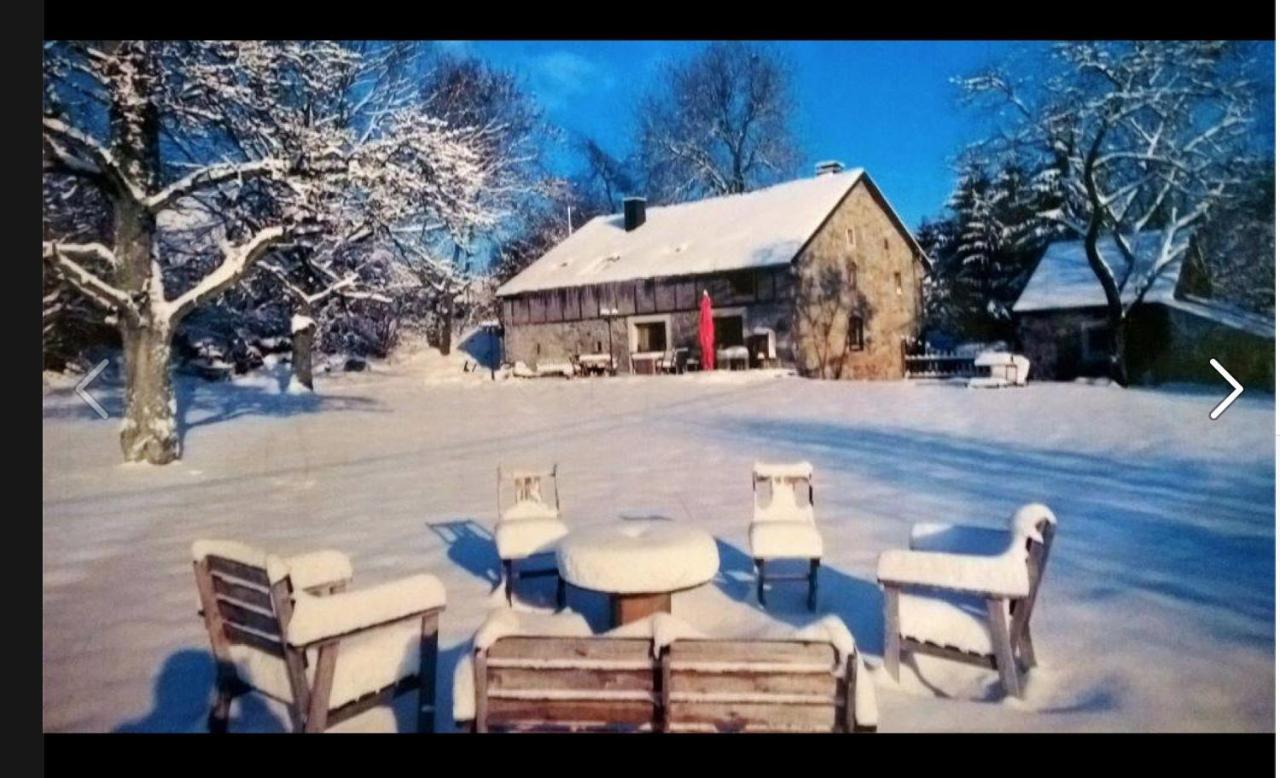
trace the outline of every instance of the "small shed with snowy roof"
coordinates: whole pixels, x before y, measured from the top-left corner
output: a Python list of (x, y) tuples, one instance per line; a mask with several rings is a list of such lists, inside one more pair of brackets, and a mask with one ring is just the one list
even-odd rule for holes
[[(1126, 341), (1129, 375), (1139, 382), (1187, 381), (1222, 382), (1207, 360), (1215, 357), (1242, 382), (1269, 387), (1274, 387), (1275, 319), (1212, 299), (1212, 289), (1193, 241), (1187, 253), (1161, 267), (1139, 304), (1132, 310)], [(1032, 378), (1068, 380), (1083, 376), (1107, 376), (1113, 334), (1108, 321), (1105, 294), (1087, 259), (1083, 240), (1065, 240), (1049, 244), (1013, 308), (1022, 350), (1032, 361)], [(1099, 240), (1099, 253), (1122, 282), (1120, 289), (1123, 304), (1131, 304), (1153, 269), (1163, 236), (1156, 230), (1136, 234), (1129, 240), (1136, 266), (1125, 276), (1123, 258), (1112, 240)]]
[(696, 355), (698, 312), (702, 291), (709, 293), (715, 318), (715, 346), (718, 353), (747, 353), (749, 365), (793, 365), (807, 376), (893, 378), (904, 376), (902, 341), (917, 335), (925, 257), (923, 251), (864, 170), (842, 170), (838, 163), (822, 163), (817, 175), (750, 192), (652, 208), (639, 198), (628, 198), (622, 212), (591, 220), (498, 289), (506, 360), (531, 365), (597, 358), (611, 351), (620, 371), (648, 372), (656, 367), (693, 362)]

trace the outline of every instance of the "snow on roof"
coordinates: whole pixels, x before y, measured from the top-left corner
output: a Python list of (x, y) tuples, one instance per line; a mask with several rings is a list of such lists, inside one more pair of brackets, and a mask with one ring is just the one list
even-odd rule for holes
[(1213, 321), (1219, 324), (1241, 330), (1262, 338), (1275, 339), (1276, 333), (1275, 321), (1269, 317), (1237, 308), (1219, 301), (1211, 300), (1189, 295), (1162, 302), (1168, 306)]
[[(1015, 305), (1014, 312), (1105, 306), (1106, 300), (1102, 287), (1089, 264), (1082, 239), (1055, 242), (1049, 245)], [(1133, 236), (1130, 243), (1137, 264), (1120, 294), (1126, 302), (1133, 299), (1138, 285), (1136, 280), (1144, 276), (1159, 253), (1160, 231), (1146, 231)], [(1179, 259), (1167, 264), (1143, 299), (1148, 302), (1163, 302), (1174, 299), (1174, 291), (1183, 261)], [(1122, 277), (1125, 264), (1119, 250), (1110, 239), (1102, 238), (1099, 242), (1099, 252), (1118, 278)]]
[(499, 296), (556, 288), (666, 276), (685, 275), (789, 264), (847, 193), (864, 175), (860, 168), (840, 173), (809, 177), (742, 194), (724, 196), (670, 206), (648, 208), (645, 223), (628, 233), (623, 227), (623, 214), (597, 216), (497, 290)]
[[(1054, 242), (1046, 250), (1013, 309), (1016, 313), (1037, 311), (1106, 306), (1105, 294), (1086, 258), (1083, 239)], [(1189, 295), (1177, 296), (1175, 292), (1182, 265), (1181, 257), (1165, 267), (1144, 298), (1145, 302), (1160, 304), (1262, 337), (1275, 339), (1275, 323), (1272, 318), (1240, 309), (1222, 302)], [(1131, 243), (1138, 264), (1129, 279), (1142, 278), (1158, 254), (1161, 234), (1158, 230), (1136, 234)], [(1124, 260), (1111, 240), (1101, 240), (1099, 246), (1103, 259), (1119, 274)], [(1127, 284), (1121, 291), (1125, 303), (1132, 300), (1137, 288), (1137, 282)]]

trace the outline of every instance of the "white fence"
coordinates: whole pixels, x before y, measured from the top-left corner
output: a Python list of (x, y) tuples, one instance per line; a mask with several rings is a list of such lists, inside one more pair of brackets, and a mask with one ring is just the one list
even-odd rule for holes
[(979, 374), (979, 370), (974, 364), (976, 352), (936, 351), (926, 349), (915, 353), (908, 352), (904, 355), (907, 378), (934, 378), (971, 377)]

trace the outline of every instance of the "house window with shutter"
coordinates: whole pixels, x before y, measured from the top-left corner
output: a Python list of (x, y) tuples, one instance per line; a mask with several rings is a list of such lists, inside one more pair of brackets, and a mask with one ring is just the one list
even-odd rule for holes
[(853, 351), (862, 351), (865, 345), (864, 336), (864, 325), (862, 316), (856, 313), (850, 315), (848, 323), (847, 342), (848, 350)]
[(635, 352), (641, 353), (664, 352), (667, 347), (667, 327), (665, 321), (652, 321), (652, 322), (635, 323)]

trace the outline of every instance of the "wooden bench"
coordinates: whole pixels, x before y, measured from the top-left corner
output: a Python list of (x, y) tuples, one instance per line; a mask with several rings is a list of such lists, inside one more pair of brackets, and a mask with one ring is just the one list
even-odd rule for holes
[(875, 727), (857, 725), (855, 698), (858, 657), (856, 651), (841, 662), (839, 651), (829, 642), (800, 640), (676, 639), (654, 659), (653, 641), (645, 637), (502, 637), (474, 656), (475, 706), (474, 731), (757, 732), (839, 732), (874, 731)]

